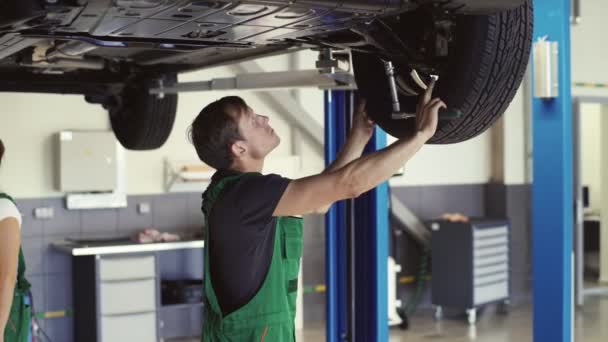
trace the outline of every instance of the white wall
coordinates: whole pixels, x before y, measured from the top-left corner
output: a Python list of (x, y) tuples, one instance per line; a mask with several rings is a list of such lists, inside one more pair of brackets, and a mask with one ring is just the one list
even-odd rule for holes
[(74, 96), (4, 93), (0, 93), (0, 101), (2, 105), (0, 111), (0, 135), (7, 149), (0, 171), (0, 188), (16, 197), (35, 197), (52, 195), (55, 173), (55, 165), (56, 155), (53, 141), (54, 133), (66, 129), (96, 130), (109, 128), (108, 116), (101, 107), (87, 104), (81, 96)]
[[(0, 102), (2, 106), (0, 113), (0, 136), (8, 149), (0, 173), (0, 188), (16, 197), (22, 198), (60, 196), (54, 189), (55, 165), (56, 152), (53, 137), (56, 132), (67, 129), (80, 130), (106, 130), (110, 128), (106, 112), (99, 106), (86, 103), (82, 96), (70, 95), (66, 96), (58, 95), (34, 94), (0, 93)], [(180, 94), (177, 116), (174, 128), (167, 142), (160, 150), (142, 152), (127, 152), (127, 190), (129, 194), (145, 194), (160, 193), (164, 191), (163, 178), (163, 162), (166, 157), (175, 160), (197, 160), (196, 153), (187, 140), (187, 128), (202, 108), (210, 102), (233, 93), (229, 92), (202, 92)], [(273, 153), (273, 157), (289, 156), (291, 152), (291, 130), (287, 123), (281, 119), (279, 115), (257, 98), (255, 91), (239, 93), (255, 110), (270, 117), (271, 123), (282, 139), (282, 144)], [(180, 81), (190, 81), (233, 76), (226, 66), (189, 74), (180, 75)], [(315, 155), (311, 149), (304, 149), (302, 159), (308, 161), (302, 165), (308, 173), (321, 171), (324, 161)], [(287, 65), (285, 56), (257, 60), (266, 69), (285, 70)], [(323, 117), (321, 101), (321, 111), (316, 117)]]
[(583, 104), (581, 107), (581, 151), (581, 180), (583, 184), (589, 186), (590, 194), (590, 206), (589, 210), (598, 213), (601, 207), (600, 203), (601, 195), (601, 152), (601, 106), (598, 104)]
[[(581, 10), (582, 20), (580, 24), (572, 26), (572, 82), (600, 83), (604, 84), (608, 83), (608, 68), (606, 68), (606, 60), (608, 60), (608, 47), (606, 43), (606, 36), (608, 4), (605, 0), (581, 0)], [(601, 170), (599, 178), (604, 180), (608, 172), (608, 159), (602, 157), (606, 153), (599, 150), (584, 150), (582, 157), (586, 160), (584, 166), (591, 174), (584, 171), (583, 177), (587, 177), (589, 181), (595, 183), (598, 176), (593, 174), (597, 168)], [(608, 282), (608, 225), (601, 223), (601, 235), (600, 277), (601, 281)], [(599, 212), (603, 212), (602, 221), (605, 221), (605, 214), (608, 210), (608, 183), (604, 182), (600, 186), (600, 194), (592, 188), (591, 201), (594, 209), (601, 208)], [(597, 88), (573, 87), (573, 95), (580, 95), (608, 97), (608, 88)], [(601, 109), (598, 121), (601, 132), (608, 124), (608, 111)], [(603, 151), (608, 144), (605, 134), (600, 134), (600, 143)], [(591, 148), (592, 142), (587, 142), (587, 147)], [(584, 109), (583, 118), (587, 113), (588, 109)], [(596, 132), (593, 128), (587, 127), (592, 132)], [(592, 108), (589, 114), (594, 115)], [(600, 164), (591, 165), (595, 162)], [(600, 200), (593, 201), (599, 197)]]
[(606, 40), (606, 16), (608, 13), (608, 3), (604, 0), (580, 0), (581, 6), (582, 19), (581, 23), (572, 26), (572, 62), (573, 81), (578, 82), (593, 82), (608, 83), (608, 68), (605, 67), (608, 54), (608, 44), (605, 44)]
[(462, 143), (450, 145), (425, 145), (405, 166), (403, 175), (391, 179), (390, 186), (426, 185), (472, 184), (487, 183), (491, 176), (491, 160), (490, 133), (486, 132), (478, 137)]
[(503, 151), (504, 183), (508, 185), (524, 184), (529, 183), (529, 169), (531, 165), (528, 161), (530, 151), (528, 151), (528, 143), (530, 139), (529, 130), (531, 119), (531, 108), (527, 102), (528, 97), (525, 93), (528, 88), (524, 83), (518, 91), (512, 103), (503, 116)]
[[(527, 159), (529, 154), (527, 140), (529, 140), (528, 132), (531, 112), (525, 94), (527, 88), (524, 83), (519, 89), (511, 104), (496, 125), (481, 135), (473, 139), (462, 143), (451, 145), (427, 145), (406, 165), (404, 175), (391, 180), (390, 184), (394, 186), (413, 185), (468, 184), (486, 183), (492, 181), (501, 182), (511, 185), (529, 183), (527, 172), (530, 166)], [(498, 134), (498, 141), (491, 135)], [(493, 170), (498, 166), (501, 170)]]

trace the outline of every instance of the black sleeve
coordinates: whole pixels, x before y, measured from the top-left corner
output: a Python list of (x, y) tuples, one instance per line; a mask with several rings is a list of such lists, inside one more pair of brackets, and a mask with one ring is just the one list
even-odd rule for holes
[(291, 180), (272, 173), (271, 175), (248, 175), (243, 177), (236, 185), (234, 189), (238, 194), (236, 204), (240, 213), (242, 221), (245, 225), (256, 224), (263, 224), (270, 221), (278, 203)]

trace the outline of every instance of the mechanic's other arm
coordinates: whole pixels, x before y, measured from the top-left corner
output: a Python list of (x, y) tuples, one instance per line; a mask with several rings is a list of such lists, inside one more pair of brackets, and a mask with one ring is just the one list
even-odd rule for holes
[(275, 210), (273, 216), (303, 215), (313, 213), (318, 213), (337, 201), (356, 197), (372, 189), (392, 176), (434, 135), (437, 127), (439, 109), (447, 106), (439, 99), (430, 99), (433, 88), (432, 84), (427, 91), (421, 98), (417, 111), (417, 129), (413, 136), (399, 140), (386, 148), (359, 158), (336, 170), (331, 170), (318, 175), (295, 180), (289, 184)]

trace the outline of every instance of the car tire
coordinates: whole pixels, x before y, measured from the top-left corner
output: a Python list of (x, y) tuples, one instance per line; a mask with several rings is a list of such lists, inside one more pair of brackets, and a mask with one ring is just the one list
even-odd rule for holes
[[(533, 30), (533, 17), (532, 0), (528, 0), (519, 8), (491, 15), (463, 15), (459, 17), (456, 26), (453, 46), (450, 50), (448, 66), (438, 82), (433, 96), (442, 98), (451, 111), (460, 111), (464, 115), (450, 120), (441, 120), (436, 133), (429, 143), (441, 144), (458, 143), (475, 137), (487, 130), (505, 111), (515, 95), (525, 73), (529, 60)], [(359, 52), (353, 52), (353, 63), (360, 96), (367, 98), (367, 109), (369, 114), (381, 128), (395, 137), (402, 138), (413, 134), (415, 125), (414, 120), (396, 120), (391, 118), (392, 108), (388, 82), (385, 75), (383, 63), (377, 56)], [(402, 108), (411, 113), (415, 112), (418, 97), (399, 95)]]
[[(176, 115), (177, 99), (177, 94), (165, 94), (161, 96), (149, 94), (149, 88), (158, 85), (159, 79), (150, 80), (145, 79), (132, 82), (126, 86), (118, 96), (114, 104), (108, 108), (112, 128), (118, 141), (126, 148), (130, 150), (150, 150), (160, 148), (167, 140), (172, 130)], [(162, 81), (166, 84), (176, 83), (177, 75), (172, 74), (163, 76)]]

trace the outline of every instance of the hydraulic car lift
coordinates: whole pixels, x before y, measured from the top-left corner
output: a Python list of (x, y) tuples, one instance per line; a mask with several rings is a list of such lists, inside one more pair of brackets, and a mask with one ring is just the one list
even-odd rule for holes
[[(570, 78), (570, 0), (535, 0), (535, 39), (546, 36), (549, 40), (558, 42), (559, 61), (556, 65), (559, 87), (557, 96), (550, 98), (534, 98), (533, 105), (534, 178), (533, 189), (533, 259), (534, 341), (564, 342), (573, 340), (572, 242), (573, 208), (571, 85)], [(388, 185), (384, 184), (356, 201), (346, 201), (333, 206), (326, 218), (327, 320), (327, 341), (388, 341), (387, 288), (388, 226)], [(330, 54), (322, 57), (319, 69), (300, 73), (289, 72), (270, 75), (248, 75), (193, 84), (161, 85), (150, 92), (160, 95), (185, 91), (265, 89), (310, 86), (342, 89), (326, 91), (325, 148), (327, 162), (332, 161), (345, 138), (345, 133), (350, 123), (353, 101), (352, 92), (343, 89), (355, 89), (354, 79), (349, 69), (345, 72)], [(374, 150), (384, 147), (386, 136), (378, 128), (367, 150)], [(536, 87), (542, 80), (534, 79)]]

